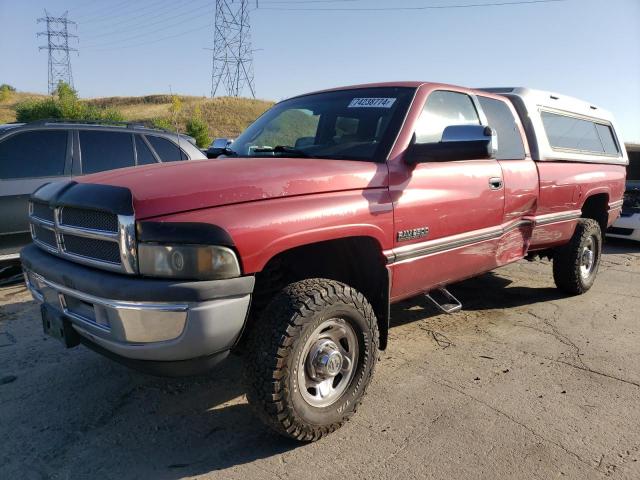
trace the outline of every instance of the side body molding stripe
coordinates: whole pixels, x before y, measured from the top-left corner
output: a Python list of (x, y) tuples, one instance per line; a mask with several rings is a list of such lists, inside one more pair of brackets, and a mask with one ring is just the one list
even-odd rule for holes
[(582, 213), (579, 209), (565, 212), (542, 215), (519, 220), (488, 229), (478, 230), (399, 247), (383, 252), (387, 259), (387, 263), (391, 264), (405, 260), (423, 257), (489, 240), (500, 238), (507, 233), (522, 226), (540, 226), (578, 219)]

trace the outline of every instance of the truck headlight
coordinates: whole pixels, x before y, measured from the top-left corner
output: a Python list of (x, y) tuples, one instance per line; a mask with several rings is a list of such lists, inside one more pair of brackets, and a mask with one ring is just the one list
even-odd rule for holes
[(226, 279), (240, 276), (240, 266), (236, 254), (232, 249), (222, 246), (200, 245), (166, 245), (147, 243), (139, 243), (138, 248), (139, 270), (142, 275), (186, 279), (208, 280), (213, 279)]

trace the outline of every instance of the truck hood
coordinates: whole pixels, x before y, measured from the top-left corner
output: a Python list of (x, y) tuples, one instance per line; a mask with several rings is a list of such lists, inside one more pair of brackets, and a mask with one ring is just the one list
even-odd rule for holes
[(136, 218), (142, 219), (193, 210), (275, 198), (359, 189), (379, 188), (387, 185), (387, 164), (353, 161), (298, 158), (268, 158), (232, 158), (175, 162), (114, 170), (82, 177), (78, 182), (110, 185), (128, 188), (132, 194)]

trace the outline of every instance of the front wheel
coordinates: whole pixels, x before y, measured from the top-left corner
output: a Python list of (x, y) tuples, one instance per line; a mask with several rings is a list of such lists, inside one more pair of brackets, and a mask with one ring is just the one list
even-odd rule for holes
[(595, 280), (601, 257), (602, 243), (602, 233), (599, 225), (594, 219), (579, 219), (574, 233), (569, 243), (556, 249), (553, 258), (553, 273), (556, 286), (567, 293), (575, 295), (584, 293), (591, 288)]
[(374, 370), (378, 352), (378, 332), (377, 321), (371, 306), (362, 294), (340, 282), (323, 279), (310, 279), (290, 284), (275, 297), (253, 327), (248, 352), (247, 372), (248, 380), (248, 400), (260, 418), (279, 433), (304, 441), (315, 441), (340, 427), (355, 411), (363, 397)]

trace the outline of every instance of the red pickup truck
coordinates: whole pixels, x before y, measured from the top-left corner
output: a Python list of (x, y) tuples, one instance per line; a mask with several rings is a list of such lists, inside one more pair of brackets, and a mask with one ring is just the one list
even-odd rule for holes
[(355, 411), (372, 376), (380, 350), (386, 348), (391, 303), (424, 293), (445, 312), (456, 311), (461, 305), (446, 289), (447, 285), (521, 259), (543, 256), (553, 259), (553, 275), (558, 288), (571, 295), (585, 293), (594, 282), (601, 256), (602, 232), (619, 216), (625, 185), (626, 155), (611, 115), (594, 105), (561, 95), (521, 88), (471, 89), (433, 83), (405, 82), (346, 87), (299, 96), (278, 103), (232, 142), (216, 141), (217, 159), (116, 170), (43, 186), (33, 194), (29, 208), (33, 243), (21, 252), (27, 285), (42, 305), (43, 328), (70, 347), (81, 343), (109, 357), (148, 372), (170, 375), (191, 374), (209, 369), (234, 350), (246, 356), (249, 401), (263, 420), (278, 432), (305, 441), (315, 440), (339, 428)]

